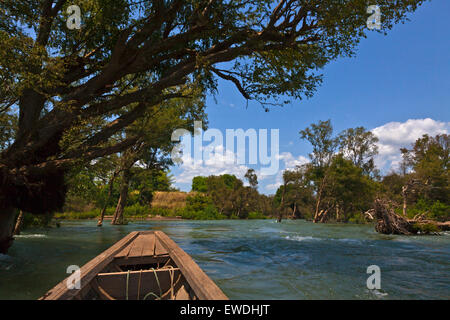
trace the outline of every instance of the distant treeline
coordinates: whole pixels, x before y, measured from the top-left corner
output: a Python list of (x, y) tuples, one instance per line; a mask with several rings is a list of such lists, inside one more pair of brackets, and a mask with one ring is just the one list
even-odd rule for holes
[[(107, 216), (115, 214), (121, 201), (124, 206), (123, 215), (124, 219), (144, 218), (150, 215), (177, 216), (187, 219), (207, 219), (288, 218), (312, 220), (316, 222), (345, 222), (366, 223), (364, 212), (371, 209), (376, 198), (387, 199), (394, 207), (396, 212), (412, 218), (419, 214), (429, 219), (445, 221), (450, 219), (448, 158), (449, 160), (449, 136), (444, 134), (433, 137), (424, 134), (410, 147), (399, 150), (403, 158), (400, 168), (383, 176), (375, 166), (374, 159), (378, 152), (377, 144), (378, 140), (373, 134), (362, 127), (348, 129), (335, 136), (330, 120), (316, 123), (300, 132), (300, 137), (310, 142), (312, 149), (308, 163), (283, 171), (281, 184), (274, 195), (266, 195), (258, 193), (258, 178), (254, 169), (249, 169), (244, 177), (247, 183), (231, 174), (203, 177), (193, 177), (191, 193), (182, 193), (171, 186), (173, 178), (167, 169), (149, 166), (132, 166), (125, 175), (118, 175), (115, 182), (111, 179), (114, 166), (104, 160), (76, 170), (74, 175), (70, 177), (69, 190), (63, 213), (57, 213), (55, 217), (76, 219), (97, 218), (103, 207)], [(49, 218), (45, 216), (29, 218), (25, 219), (28, 224), (48, 222)], [(124, 190), (124, 176), (126, 181)], [(159, 194), (158, 199), (153, 198)]]
[(419, 214), (433, 220), (450, 220), (450, 200), (448, 163), (449, 159), (449, 136), (444, 134), (433, 137), (424, 134), (409, 148), (400, 149), (403, 159), (397, 173), (393, 171), (383, 176), (375, 166), (374, 157), (378, 154), (377, 137), (362, 127), (350, 128), (334, 136), (331, 120), (318, 122), (305, 129), (300, 131), (300, 137), (312, 144), (313, 150), (310, 156), (311, 162), (283, 172), (283, 184), (277, 191), (274, 199), (275, 207), (279, 208), (279, 215), (310, 219), (316, 222), (336, 221), (345, 222), (365, 222), (364, 212), (372, 208), (375, 198), (388, 200), (397, 212), (411, 218)]

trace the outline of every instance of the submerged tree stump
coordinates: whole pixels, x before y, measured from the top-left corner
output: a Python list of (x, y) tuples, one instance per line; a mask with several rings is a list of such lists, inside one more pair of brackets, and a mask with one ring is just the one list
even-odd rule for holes
[(393, 209), (389, 207), (387, 203), (379, 199), (375, 200), (374, 217), (377, 221), (375, 226), (375, 230), (380, 233), (387, 234), (400, 234), (409, 235), (415, 233), (413, 229), (411, 224), (403, 217), (396, 214)]
[(419, 234), (438, 234), (439, 231), (446, 231), (450, 230), (450, 221), (442, 222), (438, 222), (430, 220), (426, 220), (421, 216), (419, 216), (414, 219), (408, 219), (395, 213), (393, 209), (389, 205), (387, 201), (377, 199), (375, 202), (374, 209), (366, 212), (366, 217), (372, 216), (376, 221), (375, 230), (380, 233), (387, 234), (399, 234), (404, 235)]

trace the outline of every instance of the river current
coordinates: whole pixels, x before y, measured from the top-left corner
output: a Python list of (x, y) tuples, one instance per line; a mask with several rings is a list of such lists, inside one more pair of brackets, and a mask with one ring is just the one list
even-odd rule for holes
[[(112, 226), (107, 223), (101, 228), (96, 227), (96, 221), (64, 221), (60, 228), (27, 230), (17, 237), (9, 255), (0, 255), (0, 299), (37, 299), (67, 276), (66, 270), (69, 265), (82, 265), (134, 230), (161, 230), (167, 234), (197, 262), (230, 299), (450, 299), (450, 232), (439, 236), (389, 236), (376, 233), (372, 225), (315, 224), (300, 220), (277, 223), (273, 220), (222, 220), (218, 221), (156, 221), (134, 222), (124, 226)], [(368, 277), (367, 268), (372, 265), (380, 267), (381, 289), (369, 290), (366, 283)]]

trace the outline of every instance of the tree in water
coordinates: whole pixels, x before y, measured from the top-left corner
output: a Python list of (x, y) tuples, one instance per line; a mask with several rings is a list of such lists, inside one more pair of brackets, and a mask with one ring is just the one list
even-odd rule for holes
[(316, 124), (312, 124), (306, 129), (300, 131), (301, 138), (307, 140), (314, 147), (310, 155), (311, 163), (307, 165), (306, 175), (313, 189), (315, 201), (315, 208), (312, 222), (326, 222), (330, 217), (332, 209), (338, 221), (347, 221), (349, 210), (364, 209), (374, 200), (370, 199), (374, 185), (372, 178), (378, 178), (379, 174), (374, 164), (374, 156), (378, 153), (377, 138), (373, 133), (362, 127), (346, 129), (337, 136), (333, 136), (333, 128), (330, 120), (326, 121), (320, 121)]
[[(311, 186), (311, 178), (310, 176), (311, 164), (306, 164), (298, 166), (291, 170), (285, 170), (283, 173), (283, 185), (277, 190), (274, 201), (279, 207), (279, 212), (283, 212), (286, 208), (290, 208), (292, 211), (291, 217), (294, 219), (303, 218), (307, 215), (309, 215), (313, 206), (314, 199), (313, 194), (313, 190)], [(280, 222), (283, 216), (279, 216)]]
[(407, 209), (408, 203), (414, 203), (420, 201), (427, 203), (431, 207), (435, 204), (439, 204), (446, 206), (450, 206), (450, 189), (449, 185), (450, 177), (448, 165), (449, 163), (449, 152), (450, 136), (446, 134), (441, 134), (433, 137), (426, 134), (416, 140), (411, 149), (405, 148), (400, 149), (403, 157), (405, 170), (404, 179), (403, 185), (401, 190), (403, 206), (403, 215), (407, 217)]
[(333, 158), (333, 156), (338, 146), (339, 141), (337, 137), (333, 137), (333, 128), (331, 124), (331, 120), (320, 121), (316, 124), (311, 124), (310, 127), (300, 131), (300, 138), (309, 141), (313, 148), (312, 152), (309, 156), (312, 162), (313, 173), (316, 189), (316, 205), (313, 222), (319, 222), (321, 215), (326, 214), (325, 210), (320, 211), (323, 199), (324, 189), (326, 188), (328, 181), (328, 169)]

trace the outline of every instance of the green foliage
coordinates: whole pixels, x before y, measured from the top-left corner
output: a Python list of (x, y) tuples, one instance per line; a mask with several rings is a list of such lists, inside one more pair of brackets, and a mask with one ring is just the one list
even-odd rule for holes
[[(274, 204), (278, 209), (285, 212), (288, 207), (292, 214), (295, 218), (310, 218), (314, 209), (314, 200), (313, 189), (311, 185), (313, 176), (312, 173), (314, 167), (307, 163), (306, 165), (298, 166), (294, 169), (290, 170), (285, 170), (283, 173), (283, 184), (278, 189), (273, 200)], [(284, 208), (281, 207), (282, 201)]]
[(248, 169), (245, 175), (245, 177), (249, 183), (252, 188), (256, 189), (258, 185), (258, 181), (257, 176), (254, 169)]
[(24, 230), (31, 227), (50, 227), (53, 218), (53, 214), (37, 215), (25, 212), (23, 217), (22, 230)]
[(219, 214), (214, 206), (213, 202), (211, 198), (204, 195), (198, 194), (196, 195), (187, 197), (187, 203), (184, 209), (180, 210), (180, 214), (182, 218), (188, 219), (205, 220), (209, 220), (220, 219), (224, 217)]
[(249, 213), (247, 218), (250, 219), (267, 219), (268, 217), (263, 214), (259, 212), (251, 212)]
[(344, 212), (344, 213), (355, 210), (363, 210), (368, 209), (368, 205), (370, 205), (374, 195), (374, 182), (372, 182), (368, 176), (364, 175), (363, 170), (359, 167), (355, 166), (350, 160), (345, 159), (342, 155), (334, 157), (328, 172), (329, 180), (326, 191), (328, 196), (332, 197)]
[[(100, 209), (96, 208), (88, 211), (82, 212), (77, 212), (69, 211), (61, 213), (55, 213), (54, 217), (58, 219), (67, 219), (71, 220), (86, 219), (95, 219), (99, 218), (100, 214)], [(150, 213), (150, 208), (145, 205), (140, 205), (139, 202), (131, 205), (124, 208), (124, 216), (129, 218), (144, 217), (148, 216)], [(107, 207), (106, 210), (105, 215), (110, 216), (114, 215), (115, 207)]]
[(440, 231), (438, 227), (435, 224), (431, 223), (427, 223), (423, 224), (415, 223), (412, 227), (415, 232), (419, 232), (422, 234), (437, 233)]
[(192, 191), (199, 192), (203, 192), (203, 193), (208, 191), (207, 182), (207, 178), (202, 176), (197, 176), (193, 178), (192, 183), (192, 188), (191, 186)]
[(439, 201), (435, 201), (424, 199), (419, 199), (416, 203), (408, 207), (407, 213), (409, 218), (413, 218), (419, 214), (424, 214), (425, 217), (429, 219), (441, 221), (446, 221), (450, 220), (450, 205)]
[(378, 147), (377, 145), (378, 139), (372, 132), (368, 131), (363, 127), (358, 127), (356, 128), (350, 128), (340, 133), (338, 137), (340, 152), (344, 154), (346, 158), (351, 160), (353, 164), (363, 169), (364, 173), (369, 174), (378, 174), (375, 170), (374, 160), (373, 158), (378, 152)]
[(361, 212), (356, 212), (352, 214), (349, 214), (348, 222), (351, 223), (358, 224), (362, 224), (366, 223), (366, 220)]
[(300, 131), (300, 135), (301, 139), (305, 139), (311, 144), (313, 148), (313, 152), (309, 156), (316, 167), (321, 168), (325, 167), (330, 162), (333, 155), (335, 151), (338, 146), (338, 139), (335, 137), (333, 137), (333, 128), (331, 123), (331, 119), (326, 121), (320, 121), (316, 124), (311, 124), (310, 127), (304, 129)]
[[(94, 219), (99, 218), (100, 212), (99, 210), (90, 210), (92, 211), (80, 212), (71, 212), (55, 213), (54, 217), (57, 219), (76, 220), (90, 219)], [(106, 215), (111, 215), (115, 212), (114, 211), (115, 208), (108, 208), (106, 212)]]
[(250, 212), (255, 211), (267, 215), (272, 214), (271, 201), (264, 196), (259, 194), (257, 190), (257, 177), (254, 171), (249, 170), (247, 173), (247, 179), (250, 179), (252, 187), (245, 187), (242, 181), (234, 175), (226, 174), (218, 176), (200, 177), (194, 177), (193, 186), (198, 190), (205, 190), (206, 195), (211, 198), (215, 208), (220, 214), (230, 218), (234, 215), (242, 219), (247, 218)]
[(320, 212), (326, 212), (326, 218), (347, 221), (358, 222), (363, 221), (360, 216), (360, 212), (368, 209), (372, 204), (376, 193), (380, 188), (380, 184), (374, 179), (378, 179), (378, 172), (375, 168), (373, 158), (378, 152), (377, 144), (378, 139), (369, 131), (362, 127), (346, 129), (337, 136), (333, 135), (333, 129), (330, 119), (313, 124), (300, 132), (300, 138), (309, 141), (313, 148), (313, 152), (309, 155), (311, 163), (286, 172), (283, 176), (284, 184), (277, 191), (275, 198), (276, 205), (280, 204), (284, 194), (285, 206), (291, 207), (294, 213), (300, 208), (308, 208), (302, 216), (318, 216)]
[(125, 217), (130, 216), (144, 216), (148, 215), (149, 211), (149, 206), (147, 205), (142, 205), (138, 203), (135, 203), (131, 205), (125, 207), (124, 211), (124, 215)]
[[(132, 192), (130, 192), (130, 196), (127, 203), (129, 205), (135, 204), (137, 202), (142, 205), (147, 205), (151, 203), (153, 196), (153, 192), (158, 191), (168, 191), (171, 189), (172, 181), (172, 177), (167, 171), (159, 170), (151, 170), (143, 168), (138, 167), (134, 167), (132, 170), (132, 174), (129, 187)], [(134, 192), (135, 197), (131, 196)]]
[(405, 184), (408, 178), (404, 175), (400, 175), (400, 174), (393, 172), (384, 176), (381, 181), (381, 193), (387, 198), (392, 200), (397, 203), (401, 203), (402, 199), (402, 188)]
[(450, 185), (449, 160), (450, 151), (449, 147), (450, 143), (450, 136), (446, 134), (438, 135), (431, 137), (425, 134), (413, 144), (412, 149), (402, 148), (401, 150), (404, 160), (405, 167), (412, 169), (411, 178), (419, 181), (420, 185), (416, 188), (420, 198), (450, 204)]
[(152, 216), (159, 216), (170, 217), (174, 217), (178, 215), (178, 211), (169, 209), (167, 208), (151, 207), (149, 211), (149, 214)]

